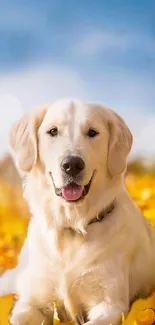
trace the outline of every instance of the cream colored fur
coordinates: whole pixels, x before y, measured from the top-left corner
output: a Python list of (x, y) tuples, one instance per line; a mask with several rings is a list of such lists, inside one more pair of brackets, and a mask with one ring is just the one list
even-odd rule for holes
[[(153, 228), (144, 218), (139, 210), (134, 204), (124, 185), (124, 177), (127, 159), (132, 143), (132, 136), (124, 121), (117, 114), (101, 105), (84, 103), (79, 101), (61, 100), (36, 111), (23, 119), (12, 129), (10, 142), (17, 165), (27, 176), (27, 183), (25, 189), (25, 194), (33, 216), (29, 225), (28, 238), (24, 248), (28, 255), (25, 268), (17, 279), (17, 286), (16, 290), (19, 295), (19, 299), (14, 308), (11, 318), (11, 323), (17, 325), (39, 325), (45, 319), (49, 323), (53, 313), (53, 301), (57, 306), (59, 315), (61, 320), (75, 319), (75, 323), (93, 325), (115, 325), (120, 323), (122, 312), (128, 313), (131, 302), (138, 296), (147, 296), (155, 288), (155, 234)], [(88, 183), (95, 170), (95, 174), (88, 194), (83, 200), (76, 203), (68, 203), (60, 197), (56, 196), (50, 173), (51, 171), (56, 188), (63, 187), (63, 180), (60, 165), (63, 158), (69, 154), (78, 155), (85, 161), (85, 168), (81, 183), (83, 187)], [(115, 198), (115, 209), (101, 222), (97, 222), (88, 226), (89, 221), (107, 206)], [(87, 133), (89, 128), (95, 128), (100, 134), (94, 138), (88, 138)], [(46, 132), (52, 128), (57, 126), (59, 133), (56, 138), (52, 138)], [(25, 254), (19, 263), (25, 263)]]

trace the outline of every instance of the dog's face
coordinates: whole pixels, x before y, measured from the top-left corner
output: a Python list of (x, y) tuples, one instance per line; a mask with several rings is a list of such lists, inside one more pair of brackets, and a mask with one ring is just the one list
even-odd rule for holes
[(37, 161), (41, 162), (44, 167), (45, 176), (50, 184), (54, 187), (55, 194), (70, 203), (82, 201), (96, 188), (97, 184), (102, 183), (107, 175), (113, 177), (122, 173), (126, 167), (126, 159), (131, 147), (132, 139), (130, 132), (122, 119), (112, 111), (105, 108), (99, 105), (87, 104), (77, 101), (71, 101), (64, 100), (53, 103), (46, 108), (39, 110), (33, 114), (22, 119), (13, 129), (11, 137), (11, 145), (15, 152), (17, 162), (20, 168), (26, 171), (33, 171), (34, 166), (37, 166)]
[(107, 157), (108, 139), (108, 130), (102, 119), (102, 117), (99, 110), (96, 110), (94, 106), (85, 105), (79, 102), (62, 102), (55, 103), (48, 111), (43, 121), (39, 131), (39, 152), (41, 161), (44, 163), (46, 172), (49, 174), (53, 182), (56, 194), (68, 201), (73, 202), (83, 199), (89, 192), (93, 183), (93, 181), (99, 171), (105, 171)]

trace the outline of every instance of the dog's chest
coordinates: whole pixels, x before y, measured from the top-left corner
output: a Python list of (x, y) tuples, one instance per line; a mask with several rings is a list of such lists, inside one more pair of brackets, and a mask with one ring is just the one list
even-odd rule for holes
[(69, 266), (69, 265), (74, 263), (78, 258), (79, 256), (79, 259), (82, 252), (83, 251), (84, 253), (84, 247), (86, 242), (85, 238), (81, 235), (70, 229), (67, 229), (57, 232), (55, 239), (55, 248), (59, 257), (62, 262), (62, 266), (64, 270), (65, 271)]
[(105, 288), (105, 279), (108, 280), (114, 276), (115, 278), (115, 264), (119, 269), (119, 263), (121, 271), (124, 267), (117, 260), (118, 251), (120, 251), (120, 245), (117, 238), (113, 238), (114, 244), (109, 246), (108, 235), (105, 231), (104, 237), (101, 225), (96, 224), (90, 227), (87, 235), (83, 236), (70, 230), (66, 230), (55, 235), (51, 241), (51, 267), (50, 276), (54, 278), (54, 282), (59, 296), (64, 302), (66, 307), (74, 316), (80, 312), (76, 309), (79, 304), (86, 309), (93, 303), (97, 304), (98, 302), (102, 300)]
[(86, 235), (82, 235), (70, 229), (67, 229), (55, 232), (51, 232), (48, 238), (48, 242), (49, 252), (51, 260), (51, 264), (58, 265), (61, 274), (65, 275), (72, 270), (73, 274), (79, 274), (80, 277), (81, 272), (86, 270), (87, 268), (91, 267), (99, 261), (102, 262), (108, 257), (111, 252), (109, 252), (109, 245), (107, 245), (107, 240), (104, 239), (101, 230), (97, 230), (97, 234), (94, 226), (91, 231)]

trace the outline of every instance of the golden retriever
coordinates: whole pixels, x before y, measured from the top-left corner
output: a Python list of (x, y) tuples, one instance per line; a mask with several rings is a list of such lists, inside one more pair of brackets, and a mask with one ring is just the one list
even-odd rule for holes
[(86, 103), (76, 100), (59, 100), (25, 116), (11, 130), (10, 143), (17, 166), (26, 176), (25, 195), (27, 199), (32, 213), (32, 217), (28, 231), (28, 237), (25, 243), (18, 268), (24, 263), (25, 267), (18, 278), (16, 291), (19, 296), (11, 317), (11, 323), (15, 325), (38, 325), (45, 321), (50, 324), (53, 314), (53, 302), (56, 304), (61, 321), (74, 320), (76, 324), (99, 325), (120, 324), (123, 311), (127, 315), (131, 303), (135, 298), (148, 296), (155, 287), (155, 233), (152, 227), (134, 204), (125, 187), (124, 180), (127, 160), (132, 144), (132, 135), (122, 118), (112, 110), (106, 108), (102, 105)]

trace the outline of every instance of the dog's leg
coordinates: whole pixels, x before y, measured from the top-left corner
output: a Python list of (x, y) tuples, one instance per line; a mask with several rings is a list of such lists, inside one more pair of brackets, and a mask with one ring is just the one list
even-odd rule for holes
[(47, 308), (42, 305), (37, 305), (37, 301), (34, 301), (34, 305), (31, 300), (26, 299), (26, 296), (24, 300), (24, 298), (19, 298), (14, 307), (10, 318), (10, 323), (14, 325), (36, 325), (47, 324), (51, 325), (52, 324), (54, 309), (52, 305), (52, 303), (50, 309)]
[(28, 267), (19, 277), (17, 283), (17, 290), (19, 297), (19, 299), (14, 306), (10, 320), (12, 325), (38, 325), (45, 321), (45, 324), (49, 322), (51, 324), (53, 317), (54, 308), (53, 306), (53, 302), (57, 303), (58, 299), (55, 284), (50, 277), (47, 277), (43, 269), (43, 274), (41, 269), (36, 264), (36, 268), (38, 272), (35, 269), (33, 273), (32, 269)]
[(45, 316), (40, 310), (35, 307), (30, 305), (25, 301), (19, 300), (16, 304), (14, 308), (13, 312), (10, 318), (10, 323), (14, 325), (38, 325), (45, 324), (45, 320), (47, 325), (48, 324)]
[(119, 305), (119, 301), (118, 300), (117, 304), (113, 304), (110, 300), (109, 303), (102, 302), (94, 307), (89, 311), (88, 319), (90, 319), (89, 321), (84, 324), (87, 325), (110, 325), (110, 324), (114, 325), (118, 325), (122, 324), (122, 313), (123, 313), (125, 317), (127, 315), (129, 310), (129, 306), (126, 306), (122, 301)]

